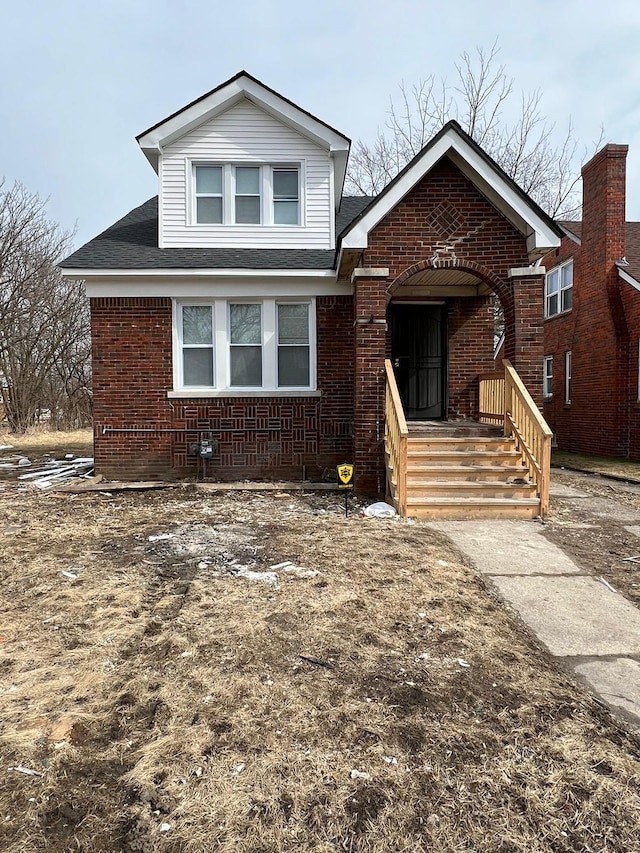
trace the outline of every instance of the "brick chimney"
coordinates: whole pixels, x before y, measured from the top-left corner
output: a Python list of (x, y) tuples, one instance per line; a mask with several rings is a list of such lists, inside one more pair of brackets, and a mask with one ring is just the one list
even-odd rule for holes
[(606, 144), (582, 169), (583, 189), (582, 243), (583, 250), (588, 256), (587, 265), (601, 276), (605, 270), (611, 273), (613, 264), (625, 254), (625, 202), (627, 145)]
[(629, 338), (616, 261), (625, 256), (625, 190), (627, 145), (606, 144), (582, 169), (583, 185), (583, 213), (581, 246), (576, 255), (574, 267), (575, 283), (573, 318), (575, 324), (573, 334), (572, 421), (588, 423), (600, 453), (605, 455), (626, 456), (628, 451), (629, 389)]

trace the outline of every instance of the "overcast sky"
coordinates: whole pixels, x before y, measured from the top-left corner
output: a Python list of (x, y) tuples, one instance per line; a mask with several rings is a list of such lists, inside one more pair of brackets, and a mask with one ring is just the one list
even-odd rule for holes
[(627, 200), (627, 218), (640, 220), (640, 4), (635, 0), (531, 0), (527, 3), (499, 0), (326, 0), (311, 4), (302, 0), (180, 0), (0, 0), (0, 172), (10, 184), (16, 179), (49, 200), (48, 213), (66, 229), (77, 227), (77, 247), (157, 192), (155, 175), (135, 142), (134, 136), (243, 69), (353, 139), (371, 140), (384, 122), (390, 101), (402, 80), (409, 85), (432, 74), (453, 79), (460, 53), (499, 42), (501, 60), (520, 91), (541, 90), (543, 114), (559, 128), (565, 128), (570, 117), (582, 145), (591, 152), (603, 125), (605, 141), (629, 144)]

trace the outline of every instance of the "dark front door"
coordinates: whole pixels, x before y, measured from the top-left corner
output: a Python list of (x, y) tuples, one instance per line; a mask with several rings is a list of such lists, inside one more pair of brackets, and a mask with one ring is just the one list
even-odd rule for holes
[(444, 306), (410, 305), (395, 305), (392, 310), (392, 361), (401, 398), (407, 419), (443, 419), (446, 415), (445, 383), (446, 379), (446, 335)]

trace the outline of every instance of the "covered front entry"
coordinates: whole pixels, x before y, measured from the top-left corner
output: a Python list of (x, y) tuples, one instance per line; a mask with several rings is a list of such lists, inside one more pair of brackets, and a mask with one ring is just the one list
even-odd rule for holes
[(432, 305), (400, 304), (391, 306), (392, 344), (392, 362), (401, 399), (406, 417), (413, 420), (442, 419), (446, 417), (447, 408), (446, 391), (447, 364), (446, 353), (446, 313), (444, 305)]

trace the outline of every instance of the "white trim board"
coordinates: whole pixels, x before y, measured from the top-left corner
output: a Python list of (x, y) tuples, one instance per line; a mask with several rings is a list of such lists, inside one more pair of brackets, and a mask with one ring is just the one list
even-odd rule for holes
[(219, 115), (245, 98), (281, 122), (330, 152), (336, 163), (336, 185), (342, 188), (350, 145), (350, 140), (250, 77), (242, 74), (137, 137), (138, 144), (156, 172), (163, 147), (175, 141), (191, 130)]
[(368, 211), (342, 238), (342, 249), (366, 249), (368, 244), (368, 235), (383, 218), (388, 215), (417, 184), (444, 156), (448, 156), (454, 164), (527, 240), (529, 255), (542, 256), (550, 250), (559, 246), (561, 239), (555, 232), (505, 179), (459, 135), (455, 128), (449, 127), (438, 141), (418, 156), (404, 174), (372, 205)]
[(352, 296), (354, 287), (348, 282), (339, 282), (322, 279), (292, 279), (276, 280), (270, 279), (258, 281), (251, 279), (194, 279), (188, 275), (179, 279), (157, 280), (129, 279), (125, 276), (117, 278), (94, 278), (86, 281), (86, 292), (88, 297), (105, 297), (109, 298), (130, 297), (165, 297), (185, 299), (196, 298), (228, 298), (261, 297), (287, 298), (325, 296)]

